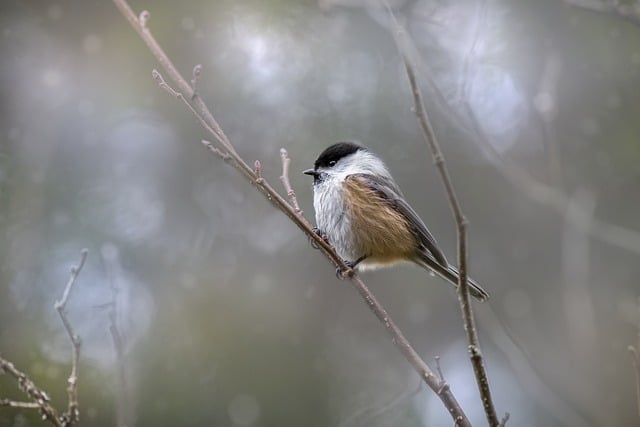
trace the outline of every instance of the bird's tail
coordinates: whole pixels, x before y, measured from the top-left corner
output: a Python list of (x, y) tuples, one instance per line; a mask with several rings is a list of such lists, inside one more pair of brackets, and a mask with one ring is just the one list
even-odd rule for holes
[[(457, 288), (458, 284), (459, 273), (458, 270), (451, 266), (445, 267), (438, 263), (432, 258), (426, 254), (425, 255), (415, 260), (416, 263), (429, 270), (434, 272), (446, 280)], [(467, 279), (470, 294), (477, 300), (481, 302), (488, 299), (489, 295), (479, 284), (469, 277)]]

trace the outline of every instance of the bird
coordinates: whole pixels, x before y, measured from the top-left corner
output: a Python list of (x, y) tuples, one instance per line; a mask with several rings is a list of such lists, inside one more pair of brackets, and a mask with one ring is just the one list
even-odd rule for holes
[[(302, 172), (313, 177), (313, 202), (318, 234), (326, 238), (348, 267), (362, 271), (391, 266), (404, 262), (412, 262), (440, 276), (453, 285), (458, 286), (459, 272), (450, 265), (435, 239), (419, 216), (406, 200), (382, 159), (365, 147), (355, 142), (338, 142), (326, 148), (317, 158), (312, 169), (308, 169)], [(485, 301), (490, 295), (475, 281), (468, 277), (468, 290), (477, 301)]]

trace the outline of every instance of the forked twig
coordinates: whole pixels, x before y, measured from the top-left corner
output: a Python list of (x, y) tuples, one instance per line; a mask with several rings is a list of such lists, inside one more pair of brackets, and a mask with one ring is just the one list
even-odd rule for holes
[(68, 382), (67, 392), (68, 396), (68, 407), (66, 413), (63, 414), (63, 419), (69, 423), (68, 425), (72, 425), (79, 420), (78, 397), (77, 389), (78, 375), (78, 364), (80, 352), (81, 341), (78, 335), (74, 331), (67, 317), (66, 310), (66, 306), (72, 289), (80, 272), (84, 265), (88, 254), (88, 249), (82, 249), (81, 254), (81, 258), (78, 265), (70, 268), (70, 276), (60, 300), (56, 301), (55, 307), (59, 314), (71, 343), (72, 347), (72, 367)]
[(280, 155), (282, 163), (282, 174), (280, 177), (280, 179), (290, 200), (291, 204), (295, 210), (299, 215), (303, 215), (303, 212), (300, 207), (298, 203), (296, 195), (290, 183), (289, 178), (289, 166), (292, 160), (289, 158), (287, 150), (284, 148), (280, 148)]
[(60, 300), (55, 302), (55, 307), (59, 314), (72, 345), (72, 367), (68, 382), (67, 392), (68, 396), (68, 404), (67, 411), (60, 415), (51, 404), (49, 396), (40, 388), (24, 373), (16, 368), (14, 364), (0, 356), (0, 374), (7, 374), (13, 377), (18, 383), (18, 388), (29, 396), (33, 402), (16, 401), (9, 399), (0, 399), (0, 406), (28, 409), (38, 409), (42, 415), (42, 418), (57, 427), (71, 427), (79, 421), (78, 396), (77, 390), (78, 374), (78, 365), (80, 350), (80, 339), (74, 332), (66, 313), (66, 305), (68, 301), (73, 287), (79, 274), (85, 263), (88, 253), (88, 249), (82, 249), (80, 263), (70, 268), (70, 275)]
[[(44, 420), (51, 422), (55, 427), (65, 427), (61, 421), (55, 408), (51, 405), (49, 396), (43, 390), (36, 386), (34, 382), (24, 373), (17, 369), (12, 363), (0, 356), (0, 374), (7, 374), (13, 377), (18, 383), (19, 389), (28, 395), (36, 406), (29, 406), (29, 408), (39, 409)], [(2, 400), (8, 403), (2, 406), (14, 406), (13, 401), (5, 399)], [(23, 402), (14, 402), (17, 405)]]

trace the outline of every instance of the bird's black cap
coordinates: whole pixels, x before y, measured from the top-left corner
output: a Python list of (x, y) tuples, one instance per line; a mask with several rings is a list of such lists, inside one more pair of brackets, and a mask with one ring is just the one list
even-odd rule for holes
[(320, 167), (330, 167), (330, 162), (334, 161), (336, 162), (344, 157), (354, 153), (359, 150), (365, 150), (365, 147), (352, 142), (338, 142), (328, 147), (319, 155), (314, 164), (314, 169), (316, 170)]

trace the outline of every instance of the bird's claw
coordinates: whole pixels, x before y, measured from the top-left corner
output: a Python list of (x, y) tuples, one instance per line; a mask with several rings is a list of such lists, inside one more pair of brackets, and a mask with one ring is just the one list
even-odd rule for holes
[[(312, 231), (324, 241), (328, 243), (328, 240), (326, 234), (316, 227), (313, 227)], [(311, 241), (311, 246), (315, 249), (319, 249), (320, 247), (317, 241), (316, 241), (310, 237), (309, 236), (310, 243)]]
[(339, 280), (345, 280), (346, 278), (350, 278), (354, 276), (355, 274), (355, 270), (351, 267), (349, 262), (345, 262), (345, 265), (348, 267), (343, 269), (340, 265), (336, 269), (336, 278)]
[(355, 268), (360, 261), (360, 260), (354, 262), (346, 260), (342, 260), (346, 268), (339, 266), (336, 269), (336, 277), (340, 280), (344, 280), (344, 279), (353, 277), (355, 274)]

